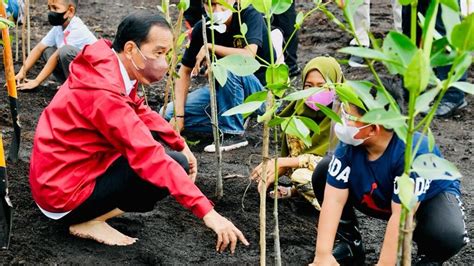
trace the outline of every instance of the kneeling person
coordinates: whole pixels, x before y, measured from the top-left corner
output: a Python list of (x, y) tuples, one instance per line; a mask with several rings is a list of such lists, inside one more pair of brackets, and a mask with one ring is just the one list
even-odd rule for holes
[[(210, 28), (206, 25), (199, 22), (193, 27), (191, 42), (184, 55), (175, 88), (176, 96), (176, 102), (168, 105), (166, 111), (165, 118), (178, 126), (179, 131), (185, 129), (192, 131), (205, 132), (213, 132), (210, 118), (210, 92), (208, 87), (200, 88), (188, 94), (191, 80), (191, 76), (196, 76), (199, 72), (202, 64), (205, 60), (207, 50), (212, 51)], [(236, 54), (256, 56), (270, 62), (270, 53), (274, 51), (268, 47), (268, 36), (266, 26), (262, 15), (251, 6), (241, 12), (241, 22), (248, 26), (246, 37), (248, 44), (237, 35), (241, 35), (238, 14), (233, 14), (232, 11), (221, 5), (216, 0), (212, 0), (212, 4), (215, 27), (215, 53), (219, 58)], [(219, 129), (225, 134), (221, 149), (225, 151), (249, 145), (244, 136), (244, 120), (242, 115), (220, 116), (226, 111), (242, 103), (247, 96), (262, 90), (265, 83), (265, 68), (261, 67), (254, 75), (241, 77), (229, 72), (226, 84), (221, 87), (216, 81)], [(209, 44), (204, 46), (202, 32), (202, 27), (206, 27)], [(204, 148), (208, 152), (216, 152), (213, 144)], [(204, 0), (203, 3), (207, 13), (210, 13), (208, 2)], [(231, 5), (237, 4), (235, 0), (225, 0)], [(174, 119), (173, 110), (176, 110), (176, 122)]]
[[(40, 117), (35, 135), (30, 170), (30, 181), (33, 198), (44, 214), (50, 218), (62, 221), (69, 225), (70, 233), (79, 237), (90, 238), (109, 245), (129, 245), (137, 240), (122, 234), (108, 225), (106, 220), (126, 212), (146, 212), (152, 210), (156, 202), (169, 194), (186, 207), (218, 234), (217, 250), (223, 251), (229, 244), (233, 253), (238, 239), (248, 244), (241, 232), (229, 221), (217, 213), (210, 202), (194, 183), (197, 172), (196, 159), (184, 141), (160, 115), (150, 109), (137, 94), (137, 82), (148, 84), (161, 80), (167, 70), (166, 54), (172, 46), (172, 33), (169, 25), (163, 17), (145, 12), (137, 12), (127, 16), (120, 24), (113, 44), (105, 40), (101, 40), (85, 48), (71, 65), (71, 74)], [(177, 152), (165, 152), (164, 147), (155, 138), (161, 140)]]

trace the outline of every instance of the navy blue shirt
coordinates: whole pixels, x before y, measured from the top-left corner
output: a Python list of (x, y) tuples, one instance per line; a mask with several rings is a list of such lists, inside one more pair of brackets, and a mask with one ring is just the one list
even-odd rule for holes
[[(263, 16), (251, 6), (241, 11), (241, 16), (242, 24), (245, 23), (248, 29), (246, 36), (248, 44), (254, 44), (258, 47), (257, 52), (258, 56), (268, 62), (270, 62), (270, 53), (267, 29)], [(215, 44), (234, 48), (243, 48), (247, 46), (244, 39), (237, 36), (241, 34), (238, 13), (233, 13), (231, 23), (227, 28), (226, 32), (220, 33), (214, 30), (215, 38)], [(196, 57), (204, 43), (202, 33), (202, 21), (198, 21), (193, 28), (190, 45), (185, 52), (182, 59), (182, 64), (193, 69), (196, 62)], [(265, 67), (261, 67), (255, 74), (255, 75), (264, 86), (265, 84)], [(210, 44), (211, 42), (211, 32), (209, 28), (207, 28), (207, 39)]]
[[(378, 215), (385, 216), (391, 214), (391, 202), (401, 203), (398, 196), (398, 190), (395, 184), (396, 178), (403, 174), (404, 166), (404, 158), (405, 144), (395, 133), (384, 153), (376, 160), (370, 162), (366, 149), (362, 146), (353, 146), (342, 143), (339, 144), (329, 166), (327, 178), (327, 183), (334, 187), (341, 189), (349, 189), (350, 194), (350, 198), (356, 208), (370, 215)], [(427, 200), (442, 192), (448, 191), (460, 196), (460, 180), (429, 180), (413, 175), (411, 177), (415, 182), (415, 192), (419, 201)], [(430, 153), (428, 146), (428, 141), (426, 136), (416, 133), (414, 137), (415, 145), (421, 136), (423, 139), (416, 156), (423, 154)], [(438, 147), (435, 147), (432, 153), (442, 158), (442, 156)]]

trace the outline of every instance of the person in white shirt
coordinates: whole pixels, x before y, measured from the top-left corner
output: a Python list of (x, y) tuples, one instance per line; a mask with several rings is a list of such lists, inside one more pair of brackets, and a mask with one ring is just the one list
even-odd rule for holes
[[(41, 41), (34, 47), (16, 76), (19, 90), (29, 90), (37, 87), (52, 74), (58, 82), (63, 83), (67, 78), (69, 74), (69, 64), (74, 59), (77, 54), (85, 45), (94, 43), (97, 39), (90, 31), (80, 18), (75, 15), (77, 8), (78, 0), (48, 0), (48, 21), (53, 27)], [(26, 74), (34, 65), (41, 56), (47, 62), (36, 78), (31, 80), (26, 78)]]

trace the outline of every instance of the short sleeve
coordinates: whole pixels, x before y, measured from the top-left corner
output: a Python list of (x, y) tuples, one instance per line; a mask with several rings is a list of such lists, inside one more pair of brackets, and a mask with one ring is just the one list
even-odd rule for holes
[(196, 57), (198, 54), (203, 44), (202, 29), (202, 21), (200, 21), (194, 26), (191, 37), (191, 41), (189, 47), (186, 49), (182, 59), (182, 64), (185, 66), (192, 68), (195, 66), (196, 61)]
[(48, 47), (52, 47), (56, 46), (56, 43), (55, 38), (57, 34), (57, 28), (55, 27), (53, 27), (41, 41), (41, 43)]
[(349, 147), (346, 145), (341, 145), (341, 144), (337, 147), (329, 165), (327, 176), (327, 183), (334, 187), (341, 189), (345, 189), (349, 187), (349, 177), (351, 172), (350, 157)]
[(259, 12), (254, 9), (249, 9), (247, 13), (246, 11), (242, 16), (242, 22), (246, 24), (248, 29), (248, 30), (245, 36), (249, 44), (254, 44), (261, 48), (263, 44), (263, 28), (265, 25), (263, 18), (263, 17)]

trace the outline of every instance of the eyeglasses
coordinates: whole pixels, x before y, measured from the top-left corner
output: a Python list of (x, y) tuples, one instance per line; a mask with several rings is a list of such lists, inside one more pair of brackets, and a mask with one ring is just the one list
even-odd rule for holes
[(360, 119), (360, 118), (347, 113), (345, 110), (345, 106), (343, 102), (342, 101), (340, 106), (342, 118), (347, 121), (347, 120), (356, 122), (361, 120)]

